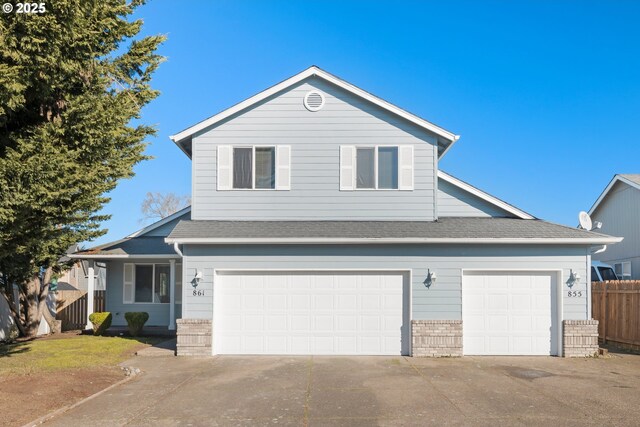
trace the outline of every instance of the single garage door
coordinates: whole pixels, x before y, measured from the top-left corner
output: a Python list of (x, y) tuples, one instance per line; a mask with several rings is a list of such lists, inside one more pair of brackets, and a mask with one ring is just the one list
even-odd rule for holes
[(481, 272), (469, 273), (465, 272), (462, 279), (463, 353), (469, 355), (558, 355), (557, 295), (557, 274), (553, 272)]
[(362, 272), (265, 272), (249, 273), (239, 272), (218, 274), (214, 287), (214, 330), (213, 353), (218, 354), (306, 354), (329, 355), (392, 355), (409, 354), (408, 294), (404, 291), (407, 280), (402, 273)]

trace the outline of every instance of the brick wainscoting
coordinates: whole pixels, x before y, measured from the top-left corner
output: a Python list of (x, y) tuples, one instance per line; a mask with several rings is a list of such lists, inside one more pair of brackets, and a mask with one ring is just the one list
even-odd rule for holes
[(598, 320), (563, 320), (563, 357), (592, 357), (598, 350)]
[(177, 341), (176, 354), (179, 356), (211, 356), (212, 352), (212, 323), (210, 320), (198, 319), (177, 319)]
[(412, 357), (457, 357), (462, 356), (462, 321), (458, 320), (413, 320), (411, 324), (412, 342)]

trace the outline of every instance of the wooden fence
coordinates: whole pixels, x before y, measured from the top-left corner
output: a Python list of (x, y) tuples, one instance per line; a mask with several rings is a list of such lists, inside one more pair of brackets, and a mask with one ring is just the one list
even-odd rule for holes
[[(63, 331), (79, 329), (84, 329), (87, 321), (87, 295), (86, 293), (68, 305), (67, 305), (58, 312), (56, 318), (62, 322), (61, 327)], [(105, 291), (94, 291), (94, 312), (100, 312), (105, 310)]]
[(640, 281), (625, 281), (616, 281), (596, 282), (592, 283), (592, 317), (599, 321), (599, 338), (601, 342), (609, 342), (631, 348), (640, 349)]

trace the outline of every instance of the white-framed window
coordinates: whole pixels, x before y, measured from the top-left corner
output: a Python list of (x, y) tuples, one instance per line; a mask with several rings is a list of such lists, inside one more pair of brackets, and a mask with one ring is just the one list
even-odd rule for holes
[[(166, 304), (170, 302), (170, 264), (156, 263), (124, 263), (123, 298), (123, 303)], [(178, 268), (176, 268), (176, 292), (178, 292), (178, 280), (181, 286), (182, 278)]]
[(275, 145), (240, 145), (236, 146), (218, 146), (217, 190), (290, 190), (290, 165), (291, 159), (289, 146)]
[(630, 280), (631, 278), (631, 262), (626, 261), (626, 262), (615, 263), (614, 266), (614, 270), (617, 277), (621, 280)]
[(413, 145), (377, 145), (373, 146), (340, 146), (340, 190), (413, 190)]

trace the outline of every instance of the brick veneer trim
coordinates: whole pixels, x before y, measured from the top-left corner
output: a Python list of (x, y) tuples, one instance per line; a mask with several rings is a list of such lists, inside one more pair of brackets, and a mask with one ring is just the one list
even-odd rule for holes
[(203, 319), (178, 319), (176, 322), (177, 326), (177, 330), (176, 334), (177, 338), (176, 354), (179, 356), (211, 356), (212, 352), (212, 321)]
[(563, 357), (593, 357), (598, 351), (598, 320), (563, 320)]
[(458, 357), (462, 356), (462, 320), (414, 320), (411, 322), (412, 344), (412, 348), (411, 353), (412, 357)]

